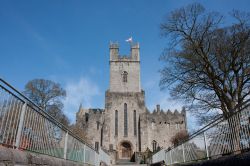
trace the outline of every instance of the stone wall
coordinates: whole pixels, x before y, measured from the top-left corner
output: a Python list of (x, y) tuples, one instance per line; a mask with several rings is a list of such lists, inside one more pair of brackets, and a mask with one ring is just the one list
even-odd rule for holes
[[(104, 134), (104, 136), (108, 138), (104, 144), (107, 148), (110, 144), (115, 148), (113, 149), (119, 149), (119, 144), (124, 141), (126, 141), (130, 143), (132, 147), (133, 152), (138, 150), (138, 126), (139, 116), (144, 113), (146, 111), (144, 99), (144, 92), (137, 92), (139, 93), (133, 92), (122, 93), (116, 92), (111, 92), (107, 91), (106, 93), (105, 100), (105, 122), (109, 128), (109, 132)], [(127, 114), (128, 130), (128, 134), (126, 137), (124, 134), (124, 106), (125, 102), (127, 105)], [(115, 113), (116, 109), (118, 112), (118, 134), (116, 137), (115, 132)], [(136, 111), (136, 122), (134, 126), (134, 123), (134, 111)], [(136, 127), (136, 135), (134, 134), (134, 130)]]
[(101, 130), (104, 125), (104, 110), (102, 109), (86, 109), (80, 108), (79, 112), (77, 114), (77, 121), (78, 125), (83, 128), (86, 133), (87, 138), (87, 142), (88, 142), (94, 147), (95, 147), (95, 143), (98, 143), (100, 148), (101, 142)]
[(156, 141), (158, 146), (161, 148), (166, 148), (171, 146), (172, 144), (170, 140), (175, 134), (183, 130), (186, 130), (186, 114), (185, 110), (183, 110), (179, 112), (176, 110), (173, 112), (169, 110), (167, 111), (160, 110), (160, 108), (157, 108), (159, 109), (153, 111), (152, 113), (148, 112), (144, 116), (144, 118), (142, 122), (142, 138), (144, 138), (144, 133), (147, 139), (148, 140), (142, 140), (143, 144), (142, 147), (144, 151), (147, 145), (147, 147), (152, 151), (153, 149), (152, 141)]
[(27, 166), (25, 165), (34, 166), (40, 166), (44, 165), (51, 166), (86, 166), (89, 164), (83, 164), (67, 160), (57, 158), (45, 155), (32, 153), (24, 151), (8, 148), (4, 147), (0, 145), (0, 166)]
[[(110, 144), (114, 150), (118, 150), (120, 142), (124, 141), (129, 141), (132, 145), (134, 151), (139, 151), (139, 142), (138, 138), (139, 134), (138, 123), (140, 118), (141, 150), (143, 152), (148, 148), (153, 152), (153, 147), (152, 142), (155, 141), (157, 142), (157, 147), (164, 148), (170, 147), (172, 145), (170, 141), (173, 136), (180, 131), (186, 130), (186, 110), (179, 111), (175, 110), (176, 111), (164, 111), (157, 106), (159, 108), (152, 112), (148, 111), (145, 106), (144, 99), (144, 93), (139, 93), (135, 94), (129, 93), (114, 93), (106, 92), (106, 110), (98, 109), (82, 109), (82, 111), (78, 112), (78, 120), (83, 124), (84, 129), (87, 133), (88, 140), (90, 140), (91, 145), (95, 146), (95, 142), (99, 142), (99, 147), (101, 144), (101, 127), (103, 127), (103, 148), (110, 150)], [(124, 102), (128, 103), (128, 136), (124, 137)], [(118, 110), (118, 136), (115, 136), (115, 110)], [(137, 111), (137, 121), (136, 123), (137, 133), (138, 134), (134, 135), (134, 123), (133, 110)], [(88, 122), (86, 122), (86, 114), (88, 114)], [(98, 130), (97, 123), (101, 123)], [(81, 120), (79, 120), (80, 114), (81, 116)]]

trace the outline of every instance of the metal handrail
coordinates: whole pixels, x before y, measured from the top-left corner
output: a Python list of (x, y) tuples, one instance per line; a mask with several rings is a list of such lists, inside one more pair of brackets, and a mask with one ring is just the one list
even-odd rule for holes
[(192, 139), (198, 135), (199, 135), (204, 132), (211, 128), (212, 127), (216, 125), (224, 120), (224, 118), (225, 117), (221, 116), (211, 122), (207, 124), (203, 127), (192, 134), (187, 138), (183, 140), (179, 143), (177, 145), (173, 145), (169, 148), (165, 151), (168, 151), (176, 147), (177, 146), (178, 146)]
[[(39, 153), (50, 155), (61, 158), (87, 163), (91, 165), (99, 165), (100, 159), (104, 159), (109, 162), (110, 157), (104, 150), (101, 154), (89, 144), (84, 140), (73, 133), (69, 128), (65, 126), (53, 117), (11, 85), (1, 78), (0, 79), (0, 144), (5, 145), (16, 148), (22, 148), (22, 149)], [(19, 146), (20, 142), (22, 142), (22, 147)], [(105, 163), (109, 165), (111, 163)], [(54, 139), (59, 139), (58, 141)]]
[(166, 149), (162, 149), (162, 150), (154, 154), (152, 158), (154, 163), (158, 161), (163, 160), (168, 164), (179, 163), (190, 161), (205, 159), (209, 159), (209, 158), (230, 153), (234, 153), (234, 152), (243, 150), (250, 149), (250, 121), (249, 123), (250, 115), (250, 111), (249, 107), (244, 109), (236, 112), (226, 118), (221, 116), (211, 122), (197, 131), (193, 134), (187, 139), (179, 143), (179, 144)]
[(83, 142), (98, 153), (99, 152), (95, 150), (93, 146), (89, 144), (84, 140), (76, 135), (67, 127), (60, 122), (48, 113), (45, 111), (39, 106), (23, 94), (7, 82), (1, 78), (0, 77), (0, 82), (4, 83), (6, 85), (19, 95), (25, 99), (23, 99), (14, 94), (9, 90), (0, 84), (0, 88), (1, 87), (16, 97), (24, 102), (24, 103), (28, 101), (29, 102), (31, 107), (35, 106), (37, 108), (42, 112), (38, 112), (36, 109), (33, 109), (39, 113), (44, 116), (48, 116), (50, 119), (50, 121), (60, 126), (60, 128), (61, 128), (68, 132), (73, 136), (79, 140), (79, 141)]

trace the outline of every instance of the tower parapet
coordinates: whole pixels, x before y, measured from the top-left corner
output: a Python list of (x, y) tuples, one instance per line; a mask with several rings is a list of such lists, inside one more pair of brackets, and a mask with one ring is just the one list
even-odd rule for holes
[(130, 55), (128, 56), (121, 56), (119, 53), (119, 44), (117, 43), (110, 43), (110, 62), (109, 60), (110, 68), (110, 87), (109, 91), (112, 92), (123, 92), (121, 93), (128, 92), (133, 92), (138, 93), (136, 92), (141, 92), (140, 79), (140, 71), (139, 50), (139, 43), (130, 43), (131, 49)]
[(139, 48), (139, 43), (133, 43), (135, 44), (131, 44), (131, 56), (132, 60), (139, 61), (140, 61), (140, 56), (139, 52), (140, 46)]
[(113, 61), (118, 60), (119, 54), (119, 45), (116, 41), (115, 43), (111, 42), (110, 45), (109, 49), (110, 47), (110, 61)]
[(110, 61), (140, 61), (139, 47), (139, 43), (131, 43), (130, 46), (130, 55), (123, 56), (119, 54), (119, 44), (116, 42), (111, 42), (110, 45)]

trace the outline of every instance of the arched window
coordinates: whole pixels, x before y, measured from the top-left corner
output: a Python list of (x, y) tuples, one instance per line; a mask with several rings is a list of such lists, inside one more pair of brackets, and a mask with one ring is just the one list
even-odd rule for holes
[(124, 107), (124, 135), (125, 137), (128, 136), (128, 130), (127, 117), (127, 105), (125, 102)]
[(99, 142), (95, 142), (95, 150), (98, 151), (99, 151)]
[(137, 125), (136, 120), (136, 110), (134, 110), (134, 134), (136, 137), (137, 133), (137, 126), (136, 123)]
[(179, 130), (180, 128), (180, 127), (179, 123), (176, 123), (176, 129)]
[(127, 76), (128, 74), (125, 70), (122, 74), (122, 76), (123, 82), (127, 82)]
[(87, 113), (85, 113), (85, 121), (88, 122), (89, 118), (89, 114)]
[(152, 142), (153, 151), (154, 153), (157, 149), (157, 143), (154, 139)]
[(167, 127), (169, 130), (170, 126), (170, 123), (167, 123)]
[(103, 146), (103, 130), (104, 126), (101, 126), (101, 140), (100, 145)]
[(119, 111), (115, 110), (115, 136), (118, 136), (118, 112)]
[(97, 120), (96, 124), (97, 122), (97, 130), (99, 130), (99, 126), (100, 124)]

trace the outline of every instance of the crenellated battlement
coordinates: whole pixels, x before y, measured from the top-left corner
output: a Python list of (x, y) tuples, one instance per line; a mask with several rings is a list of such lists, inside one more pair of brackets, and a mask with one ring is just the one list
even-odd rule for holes
[(130, 43), (129, 42), (131, 51), (129, 56), (124, 56), (119, 53), (119, 44), (117, 43), (110, 43), (110, 59), (109, 63), (110, 67), (110, 86), (109, 91), (112, 92), (119, 92), (123, 93), (132, 92), (141, 92), (140, 75), (140, 62), (139, 47), (139, 43)]
[(92, 109), (88, 109), (90, 114), (103, 114), (104, 110), (105, 109), (95, 108), (90, 108)]
[(119, 43), (117, 42), (110, 42), (110, 49), (119, 49)]
[(88, 122), (87, 118), (88, 119), (96, 119), (96, 120), (100, 119), (100, 118), (104, 113), (105, 110), (104, 109), (96, 108), (92, 108), (86, 109), (81, 107), (83, 106), (81, 104), (78, 111), (76, 114), (76, 119), (82, 119), (80, 120), (84, 119), (84, 121)]
[(155, 108), (151, 114), (158, 114), (173, 115), (178, 115), (176, 116), (181, 115), (185, 115), (186, 113), (186, 111), (184, 107), (183, 107), (181, 111), (179, 111), (176, 109), (173, 111), (172, 112), (169, 108), (167, 111), (165, 111), (162, 109), (161, 109), (159, 104), (156, 105), (156, 110)]
[(166, 111), (165, 111), (162, 109), (160, 109), (160, 105), (156, 105), (156, 109), (153, 110), (153, 112), (148, 112), (148, 114), (147, 116), (149, 121), (147, 122), (152, 123), (150, 122), (162, 124), (178, 123), (183, 124), (181, 123), (185, 122), (186, 115), (186, 111), (184, 107), (183, 107), (181, 111), (176, 110), (172, 111), (169, 109)]
[(110, 61), (128, 61), (126, 62), (133, 61), (138, 61), (139, 63), (140, 59), (139, 49), (139, 43), (130, 43), (130, 55), (123, 55), (119, 54), (119, 46), (118, 42), (111, 42), (110, 45), (109, 50), (110, 48)]

